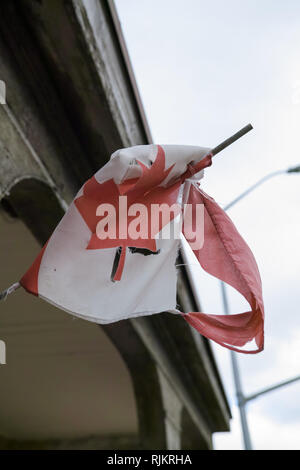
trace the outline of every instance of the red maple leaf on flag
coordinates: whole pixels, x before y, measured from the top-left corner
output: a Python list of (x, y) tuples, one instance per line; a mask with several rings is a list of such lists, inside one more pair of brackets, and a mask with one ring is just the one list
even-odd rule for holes
[[(143, 174), (138, 178), (125, 180), (120, 184), (116, 184), (113, 179), (108, 180), (100, 184), (94, 176), (86, 182), (83, 188), (83, 194), (74, 201), (77, 208), (92, 233), (87, 249), (100, 249), (118, 247), (112, 273), (112, 281), (119, 281), (121, 278), (125, 261), (127, 247), (148, 250), (154, 254), (157, 250), (155, 235), (160, 232), (164, 225), (170, 222), (177, 215), (174, 210), (169, 212), (170, 217), (167, 221), (160, 218), (156, 232), (152, 234), (151, 217), (151, 204), (168, 204), (169, 207), (177, 202), (178, 194), (181, 182), (179, 179), (169, 187), (158, 186), (163, 182), (170, 172), (174, 165), (165, 170), (165, 154), (162, 147), (158, 145), (158, 152), (155, 160), (150, 168), (138, 161)], [(126, 196), (128, 209), (134, 204), (143, 204), (147, 209), (147, 228), (148, 234), (147, 238), (131, 238), (128, 232), (128, 227), (130, 222), (137, 217), (126, 214), (122, 214), (122, 208), (119, 203), (119, 196)], [(101, 239), (97, 236), (96, 229), (98, 223), (103, 217), (96, 215), (97, 209), (100, 204), (110, 204), (115, 208), (116, 218), (116, 238), (109, 237), (105, 239)], [(120, 230), (124, 231), (124, 227), (121, 227), (122, 220), (126, 220), (125, 237), (119, 238)]]

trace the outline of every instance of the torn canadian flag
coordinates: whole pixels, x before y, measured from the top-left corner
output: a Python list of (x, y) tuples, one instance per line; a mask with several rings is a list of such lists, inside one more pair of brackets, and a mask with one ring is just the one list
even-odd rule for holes
[[(204, 168), (212, 164), (209, 149), (194, 146), (160, 145), (150, 144), (137, 146), (116, 151), (108, 163), (95, 174), (80, 190), (58, 226), (30, 268), (19, 282), (27, 291), (48, 301), (74, 315), (98, 323), (110, 323), (125, 319), (167, 311), (178, 314), (203, 335), (230, 349), (246, 353), (254, 353), (263, 350), (263, 331), (264, 313), (260, 275), (253, 254), (227, 215), (214, 200), (203, 192), (199, 183)], [(238, 290), (250, 304), (249, 312), (232, 315), (212, 315), (199, 312), (180, 312), (176, 307), (176, 260), (182, 231), (203, 269)], [(241, 349), (253, 339), (256, 344), (255, 350)]]

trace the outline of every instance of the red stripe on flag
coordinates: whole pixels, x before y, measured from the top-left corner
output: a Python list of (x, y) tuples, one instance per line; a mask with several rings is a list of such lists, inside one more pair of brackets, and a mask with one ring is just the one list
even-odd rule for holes
[(47, 246), (48, 242), (47, 242), (42, 249), (32, 265), (20, 280), (20, 283), (25, 290), (34, 295), (38, 296), (38, 281), (39, 271), (43, 255)]
[[(190, 185), (187, 202), (195, 208), (197, 204), (204, 204), (204, 243), (201, 249), (193, 250), (200, 264), (205, 271), (230, 285), (242, 294), (250, 305), (252, 311), (233, 315), (214, 315), (195, 312), (185, 314), (183, 318), (203, 335), (232, 350), (248, 354), (259, 352), (264, 348), (264, 308), (262, 296), (262, 289), (260, 276), (255, 259), (249, 247), (240, 235), (229, 217), (212, 198), (207, 195), (197, 186)], [(254, 339), (258, 348), (254, 350), (239, 349)], [(183, 234), (186, 231), (183, 226)]]

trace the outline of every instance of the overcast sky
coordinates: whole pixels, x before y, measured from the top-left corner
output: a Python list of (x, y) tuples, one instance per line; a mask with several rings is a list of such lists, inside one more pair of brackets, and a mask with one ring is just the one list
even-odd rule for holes
[[(202, 187), (223, 206), (255, 181), (269, 172), (300, 164), (300, 0), (209, 0), (115, 0), (139, 88), (155, 143), (187, 144), (213, 147), (249, 122), (253, 124), (255, 130), (215, 158), (213, 166), (207, 170)], [(300, 233), (300, 174), (282, 175), (270, 180), (230, 210), (230, 216), (254, 252), (262, 275), (266, 313), (265, 352), (252, 356), (238, 355), (245, 393), (249, 394), (272, 384), (300, 374), (300, 292), (299, 279), (300, 257), (299, 243)], [(253, 443), (256, 449), (300, 449), (300, 382), (260, 398), (249, 405), (248, 414)], [(215, 351), (234, 416), (231, 433), (215, 435), (214, 444), (217, 449), (241, 449), (240, 426), (235, 402), (228, 351), (216, 345)], [(199, 274), (199, 291), (205, 313), (222, 313), (218, 282), (206, 274)], [(232, 314), (245, 310), (245, 303), (230, 289), (230, 306)]]

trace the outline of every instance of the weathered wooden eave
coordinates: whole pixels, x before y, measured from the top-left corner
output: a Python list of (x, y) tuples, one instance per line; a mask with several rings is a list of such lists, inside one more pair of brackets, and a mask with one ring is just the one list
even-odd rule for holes
[[(151, 138), (112, 1), (84, 0), (51, 0), (40, 2), (32, 0), (11, 0), (0, 4), (0, 50), (1, 78), (7, 84), (7, 105), (0, 105), (0, 194), (42, 243), (47, 239), (81, 184), (106, 162), (113, 151), (121, 147), (149, 143)], [(173, 315), (163, 314), (105, 326), (105, 330), (120, 351), (130, 370), (135, 387), (141, 422), (143, 446), (164, 446), (160, 420), (151, 409), (147, 410), (145, 400), (154, 397), (152, 404), (159, 413), (166, 404), (160, 394), (161, 381), (165, 381), (180, 399), (187, 414), (188, 427), (194, 427), (201, 448), (211, 447), (211, 432), (228, 430), (230, 412), (209, 343), (206, 339), (194, 333), (182, 319)], [(195, 311), (195, 305), (185, 272), (179, 274), (178, 298), (185, 311)], [(140, 378), (144, 370), (149, 372), (148, 377)], [(153, 389), (146, 390), (147, 379)], [(132, 344), (128, 348), (129, 337)]]

